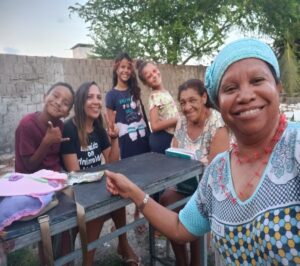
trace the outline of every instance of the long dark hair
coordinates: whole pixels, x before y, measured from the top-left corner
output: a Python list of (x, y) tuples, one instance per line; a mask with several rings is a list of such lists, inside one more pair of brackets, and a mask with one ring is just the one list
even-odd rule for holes
[(178, 94), (177, 98), (179, 102), (180, 100), (180, 96), (182, 92), (188, 89), (193, 89), (201, 96), (203, 96), (204, 93), (207, 94), (207, 101), (205, 105), (208, 108), (212, 107), (212, 105), (209, 99), (206, 88), (205, 88), (203, 83), (201, 80), (197, 79), (189, 79), (178, 87)]
[(123, 52), (122, 51), (115, 59), (115, 60), (113, 68), (113, 76), (112, 80), (113, 86), (114, 87), (117, 85), (118, 81), (117, 70), (119, 66), (121, 61), (124, 59), (128, 60), (131, 66), (131, 76), (127, 82), (128, 88), (129, 86), (130, 93), (135, 101), (140, 99), (141, 94), (141, 90), (139, 86), (138, 85), (137, 77), (136, 76), (133, 65), (133, 61), (132, 59), (127, 53)]
[(147, 83), (143, 73), (143, 71), (147, 64), (150, 63), (150, 62), (139, 59), (139, 60), (136, 61), (136, 67), (138, 74), (139, 79), (143, 82), (144, 85), (147, 85)]
[[(76, 92), (75, 96), (74, 107), (74, 114), (75, 112), (74, 120), (76, 124), (78, 132), (80, 144), (83, 148), (88, 146), (88, 134), (86, 131), (85, 125), (86, 119), (87, 118), (85, 113), (84, 108), (88, 95), (89, 90), (92, 85), (96, 85), (98, 88), (98, 85), (93, 81), (83, 83)], [(99, 129), (104, 127), (103, 124), (103, 119), (102, 114), (100, 114), (98, 119), (94, 121), (95, 130), (99, 132)]]

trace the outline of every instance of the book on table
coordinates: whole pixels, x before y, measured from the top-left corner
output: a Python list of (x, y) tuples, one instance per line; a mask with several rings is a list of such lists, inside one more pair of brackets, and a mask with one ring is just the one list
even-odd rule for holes
[[(191, 195), (192, 195), (197, 188), (198, 186), (199, 180), (199, 176), (194, 176), (196, 177), (191, 178), (180, 183), (176, 185), (176, 191), (180, 193)], [(165, 150), (165, 153), (167, 156), (181, 158), (191, 160), (197, 160), (195, 152), (186, 149), (180, 148), (174, 148), (172, 147)], [(202, 167), (202, 165), (199, 161), (199, 167), (203, 168)]]
[(175, 148), (171, 147), (167, 149), (166, 148), (165, 153), (166, 155), (172, 157), (176, 157), (180, 158), (196, 160), (196, 155), (193, 151), (181, 148)]

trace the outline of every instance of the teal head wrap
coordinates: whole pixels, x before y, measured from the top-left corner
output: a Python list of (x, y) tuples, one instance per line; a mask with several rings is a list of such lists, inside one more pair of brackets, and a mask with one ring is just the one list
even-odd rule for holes
[(218, 108), (218, 93), (221, 80), (225, 72), (230, 65), (240, 60), (248, 58), (255, 58), (260, 59), (270, 64), (274, 69), (277, 78), (280, 79), (280, 72), (278, 62), (276, 57), (270, 46), (259, 40), (250, 38), (245, 38), (230, 43), (223, 48), (216, 57), (212, 65), (207, 68), (205, 75), (205, 86), (207, 90), (210, 100), (215, 107)]

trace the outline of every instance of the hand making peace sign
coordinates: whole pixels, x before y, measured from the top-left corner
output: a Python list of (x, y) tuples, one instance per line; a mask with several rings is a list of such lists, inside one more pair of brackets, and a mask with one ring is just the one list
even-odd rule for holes
[(116, 139), (118, 137), (119, 131), (119, 130), (116, 124), (115, 123), (116, 112), (115, 110), (112, 114), (111, 118), (110, 119), (107, 112), (104, 113), (104, 117), (106, 122), (107, 128), (107, 132), (110, 138), (112, 139)]

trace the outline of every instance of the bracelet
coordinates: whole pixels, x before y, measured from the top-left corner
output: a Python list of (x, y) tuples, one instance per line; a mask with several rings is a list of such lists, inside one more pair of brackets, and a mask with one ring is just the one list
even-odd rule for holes
[(136, 207), (138, 208), (140, 212), (142, 212), (148, 202), (150, 198), (149, 194), (146, 193), (143, 200), (141, 204)]

